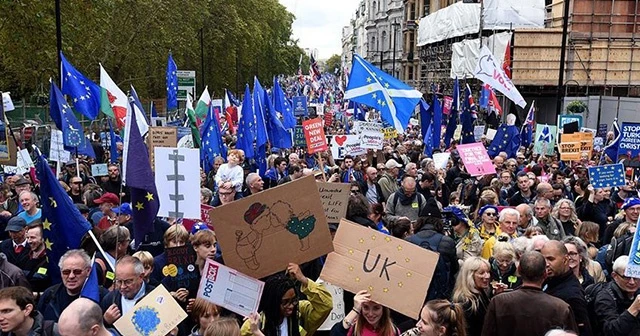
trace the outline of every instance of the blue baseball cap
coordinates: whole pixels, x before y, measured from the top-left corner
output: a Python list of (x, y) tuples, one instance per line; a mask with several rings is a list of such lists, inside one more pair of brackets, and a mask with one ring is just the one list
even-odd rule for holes
[(112, 209), (116, 214), (121, 215), (119, 214), (128, 215), (132, 215), (132, 209), (130, 203), (123, 203), (118, 207), (112, 208)]

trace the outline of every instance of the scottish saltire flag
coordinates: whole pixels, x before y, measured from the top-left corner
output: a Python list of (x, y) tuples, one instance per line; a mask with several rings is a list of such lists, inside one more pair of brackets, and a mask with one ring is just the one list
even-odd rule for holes
[(446, 148), (449, 148), (457, 126), (458, 120), (458, 112), (460, 111), (459, 100), (459, 91), (460, 93), (459, 85), (459, 81), (457, 77), (454, 81), (453, 87), (452, 100), (452, 105), (449, 114), (448, 122), (446, 127), (444, 141)]
[(463, 111), (460, 117), (460, 120), (462, 124), (461, 144), (467, 144), (475, 142), (473, 122), (474, 117), (476, 108), (469, 85), (467, 83), (465, 90), (465, 101)]
[(127, 115), (125, 127), (125, 134), (123, 160), (123, 182), (130, 190), (134, 227), (133, 226), (134, 249), (136, 250), (147, 234), (154, 231), (154, 224), (159, 208), (159, 199), (155, 183), (154, 176), (150, 163), (148, 151), (138, 127), (137, 118), (137, 113), (134, 112), (134, 103), (131, 101), (127, 110)]
[(285, 129), (291, 129), (295, 128), (296, 120), (290, 103), (286, 97), (276, 77), (274, 77), (274, 83), (272, 97), (273, 95), (273, 107), (276, 113), (280, 113), (283, 119), (282, 123)]
[(604, 155), (602, 157), (601, 162), (605, 162), (605, 156), (609, 158), (612, 162), (616, 162), (618, 155), (619, 147), (622, 137), (618, 123), (616, 117), (613, 122), (612, 129), (614, 136), (614, 140), (606, 146), (604, 147), (603, 152)]
[(535, 117), (534, 112), (535, 114), (535, 101), (533, 101), (526, 118), (523, 124), (521, 131), (521, 146), (527, 148), (531, 145), (532, 141), (533, 134), (533, 128)]
[(356, 54), (353, 55), (353, 65), (344, 99), (367, 105), (380, 111), (382, 118), (392, 124), (399, 133), (403, 133), (416, 106), (422, 98), (422, 93), (412, 88), (399, 80), (375, 67)]
[(81, 297), (89, 299), (99, 304), (100, 302), (100, 293), (97, 273), (98, 273), (97, 267), (95, 261), (95, 254), (92, 260), (92, 268), (89, 275), (84, 284), (81, 291), (80, 296)]
[(167, 111), (175, 110), (178, 106), (177, 93), (178, 86), (177, 69), (176, 63), (174, 61), (171, 53), (169, 53), (166, 74), (167, 101)]
[(488, 155), (492, 158), (496, 156), (501, 152), (505, 152), (509, 158), (515, 158), (520, 146), (520, 132), (516, 126), (512, 125), (502, 124), (498, 129), (495, 136), (488, 149)]
[(557, 129), (555, 125), (537, 124), (536, 127), (535, 140), (533, 150), (535, 154), (551, 156), (554, 154), (554, 148), (556, 143), (556, 139)]
[(253, 125), (255, 116), (254, 112), (252, 95), (249, 89), (248, 83), (246, 86), (240, 113), (237, 131), (237, 139), (236, 148), (243, 150), (247, 159), (250, 159), (254, 157), (254, 138)]
[(202, 145), (200, 149), (200, 155), (201, 165), (207, 174), (212, 170), (215, 157), (220, 156), (226, 160), (227, 150), (222, 140), (222, 134), (218, 123), (215, 119), (215, 116), (213, 110), (213, 106), (210, 106), (202, 130)]
[(133, 101), (134, 107), (134, 111), (136, 115), (136, 121), (141, 134), (144, 137), (148, 131), (149, 125), (148, 121), (146, 118), (146, 113), (134, 87), (131, 84), (130, 88), (131, 88), (130, 94)]
[(589, 180), (590, 184), (595, 188), (604, 188), (622, 186), (626, 185), (624, 169), (622, 162), (617, 164), (614, 164), (597, 166), (588, 168)]
[(84, 141), (84, 135), (83, 128), (77, 120), (72, 110), (65, 100), (63, 95), (53, 81), (50, 81), (50, 115), (56, 126), (63, 134), (63, 142), (65, 147), (80, 147)]
[(117, 149), (116, 137), (111, 123), (111, 120), (108, 120), (109, 127), (110, 143), (110, 163), (117, 163), (119, 157)]
[(58, 263), (61, 256), (70, 249), (78, 249), (84, 236), (92, 228), (86, 219), (82, 216), (72, 200), (61, 186), (48, 164), (47, 160), (40, 154), (36, 161), (36, 174), (37, 178), (40, 182), (40, 202), (42, 209), (42, 214), (41, 216), (45, 246), (47, 250), (47, 256), (49, 263), (49, 270), (53, 283), (58, 283), (61, 281)]
[(97, 116), (100, 110), (100, 103), (101, 91), (100, 87), (77, 70), (69, 63), (60, 51), (61, 61), (62, 78), (61, 81), (61, 89), (62, 93), (68, 95), (73, 102), (73, 105), (76, 110), (93, 121)]

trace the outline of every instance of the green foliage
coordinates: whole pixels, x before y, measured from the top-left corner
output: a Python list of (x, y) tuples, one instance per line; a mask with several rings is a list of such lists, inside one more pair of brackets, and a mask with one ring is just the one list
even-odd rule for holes
[(584, 102), (576, 100), (568, 104), (566, 108), (567, 112), (571, 113), (569, 114), (574, 114), (586, 112), (587, 106)]
[[(61, 5), (63, 52), (69, 61), (89, 77), (99, 84), (99, 62), (103, 65), (117, 84), (126, 92), (130, 84), (134, 85), (140, 96), (147, 98), (163, 98), (165, 94), (165, 72), (168, 53), (172, 52), (179, 70), (197, 70), (197, 87), (200, 92), (206, 84), (215, 96), (221, 96), (224, 88), (241, 89), (257, 75), (262, 83), (270, 83), (274, 75), (296, 73), (300, 55), (304, 53), (291, 38), (291, 28), (294, 18), (277, 0), (212, 0), (190, 1), (166, 0), (64, 0)], [(55, 13), (54, 1), (0, 0), (0, 12), (12, 14), (0, 16), (0, 50), (4, 50), (0, 62), (0, 90), (11, 91), (14, 98), (29, 98), (39, 91), (48, 92), (48, 79), (57, 77)], [(201, 33), (203, 38), (204, 65), (200, 60), (201, 53), (200, 40)], [(204, 67), (205, 83), (200, 83), (202, 67)]]
[(341, 67), (341, 56), (337, 54), (333, 54), (325, 63), (325, 72), (331, 73), (333, 74), (336, 68), (340, 69)]

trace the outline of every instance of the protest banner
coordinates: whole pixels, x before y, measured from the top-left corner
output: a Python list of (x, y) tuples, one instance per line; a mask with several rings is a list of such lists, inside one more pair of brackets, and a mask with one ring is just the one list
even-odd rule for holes
[(154, 149), (157, 147), (177, 147), (178, 135), (178, 130), (174, 127), (149, 127), (147, 139), (147, 146), (149, 151), (150, 161), (152, 169), (155, 169), (155, 160)]
[(558, 130), (559, 134), (563, 133), (563, 129), (565, 124), (568, 124), (573, 122), (577, 122), (578, 124), (578, 129), (582, 128), (583, 126), (583, 117), (580, 115), (559, 115), (558, 118), (557, 122)]
[[(10, 92), (2, 92), (2, 96), (3, 112), (8, 112), (16, 109), (15, 108), (15, 107), (12, 100), (10, 96)], [(4, 120), (4, 118), (0, 119), (0, 120)]]
[(286, 269), (288, 262), (303, 263), (324, 255), (333, 250), (330, 233), (314, 177), (308, 176), (235, 201), (229, 204), (210, 210), (210, 217), (215, 226), (217, 238), (224, 255), (226, 265), (255, 278), (261, 278)]
[(10, 124), (6, 123), (6, 117), (4, 120), (0, 120), (0, 164), (2, 165), (17, 166), (17, 146), (14, 139), (10, 134)]
[(382, 128), (377, 129), (366, 128), (362, 129), (359, 135), (361, 144), (359, 145), (363, 148), (370, 149), (382, 149), (384, 141), (384, 135), (382, 132)]
[(625, 166), (637, 167), (640, 166), (640, 123), (633, 123), (623, 122), (621, 128), (621, 138), (618, 150), (618, 156), (616, 162), (620, 162), (622, 159)]
[(330, 292), (332, 297), (333, 308), (330, 314), (320, 327), (319, 326), (318, 330), (323, 331), (330, 331), (335, 324), (343, 320), (345, 316), (344, 291), (342, 288), (332, 285), (318, 278), (317, 282), (323, 284), (326, 290)]
[(209, 217), (209, 210), (213, 209), (213, 207), (206, 204), (200, 204), (200, 208), (201, 216), (199, 220), (189, 219), (184, 218), (182, 221), (182, 225), (186, 228), (188, 232), (191, 232), (192, 227), (198, 222), (202, 222), (206, 224), (212, 230), (214, 230), (214, 228), (211, 221)]
[(332, 125), (334, 117), (334, 113), (332, 111), (328, 111), (324, 113), (324, 122), (326, 126), (328, 126)]
[(96, 177), (103, 176), (107, 176), (108, 174), (108, 164), (104, 163), (102, 164), (92, 164), (91, 167), (92, 176)]
[(135, 305), (129, 312), (125, 314), (114, 323), (115, 327), (121, 335), (131, 335), (162, 336), (167, 335), (188, 316), (163, 285), (160, 285), (146, 295), (139, 301)]
[(51, 129), (50, 140), (49, 161), (56, 161), (63, 164), (71, 160), (71, 153), (64, 149), (63, 135), (62, 131), (55, 129)]
[(382, 129), (384, 134), (384, 140), (389, 140), (397, 138), (397, 130), (394, 128), (396, 127), (387, 127)]
[(552, 156), (555, 152), (556, 138), (557, 131), (556, 126), (552, 125), (542, 124), (537, 124), (536, 129), (534, 145), (533, 151), (535, 154), (542, 155)]
[(294, 146), (304, 148), (306, 148), (306, 139), (305, 139), (303, 127), (300, 125), (296, 125), (294, 131), (294, 135), (293, 139), (294, 143)]
[(622, 186), (626, 185), (624, 173), (624, 169), (623, 164), (619, 164), (603, 165), (602, 166), (588, 167), (589, 180), (591, 185), (595, 188), (599, 188), (612, 187)]
[(346, 215), (348, 201), (350, 194), (350, 184), (346, 183), (338, 183), (316, 182), (322, 203), (325, 215), (328, 223), (339, 223), (341, 218), (345, 217)]
[(489, 128), (487, 130), (486, 136), (488, 140), (492, 140), (494, 139), (496, 134), (497, 134), (497, 130)]
[[(629, 255), (629, 260), (624, 273), (625, 276), (637, 279), (640, 278), (640, 252), (639, 248), (640, 238), (640, 230), (635, 230)], [(640, 224), (640, 219), (637, 224)]]
[(257, 312), (264, 287), (264, 282), (255, 279), (241, 273), (231, 268), (209, 259), (207, 259), (203, 269), (202, 276), (199, 287), (197, 297), (208, 301), (247, 318), (253, 312)]
[(5, 174), (19, 174), (21, 175), (29, 172), (32, 167), (34, 167), (34, 164), (29, 153), (28, 153), (27, 149), (22, 149), (14, 155), (16, 160), (15, 166), (6, 165), (2, 167)]
[(443, 100), (443, 114), (445, 115), (449, 115), (450, 112), (452, 107), (453, 102), (453, 98), (449, 96), (445, 96)]
[(404, 240), (373, 230), (343, 219), (340, 223), (333, 242), (335, 250), (327, 256), (320, 278), (332, 284), (353, 293), (366, 289), (371, 295), (372, 300), (412, 318), (417, 318), (423, 305), (438, 259), (438, 254)]
[(155, 183), (157, 188), (160, 205), (158, 216), (164, 217), (197, 219), (201, 217), (200, 212), (200, 156), (199, 149), (177, 148), (155, 147)]
[(323, 127), (322, 119), (317, 118), (303, 121), (302, 125), (307, 146), (307, 153), (312, 154), (319, 152), (325, 151), (328, 147)]
[(607, 133), (608, 129), (608, 124), (599, 124), (598, 126), (597, 137), (606, 138)]
[(444, 152), (446, 153), (435, 153), (432, 155), (434, 163), (435, 168), (440, 169), (446, 169), (446, 167), (450, 157), (450, 153), (448, 152)]
[(597, 135), (597, 130), (595, 129), (585, 127), (581, 127), (580, 130), (580, 132), (588, 132), (592, 133), (593, 137), (595, 138)]
[(593, 146), (594, 151), (601, 151), (601, 150), (604, 145), (604, 139), (601, 137), (595, 137), (593, 140)]
[(192, 245), (184, 245), (184, 246), (165, 248), (166, 264), (162, 269), (162, 273), (167, 279), (170, 288), (184, 288), (189, 290), (189, 297), (191, 298), (195, 297), (198, 289), (199, 277), (198, 265), (196, 263), (196, 255)]
[(305, 96), (294, 96), (292, 99), (293, 106), (294, 112), (294, 116), (298, 117), (307, 116), (307, 97)]
[(590, 132), (575, 132), (577, 133), (565, 134), (561, 134), (561, 142), (559, 147), (561, 158), (561, 160), (580, 160), (583, 154), (590, 155), (593, 148), (593, 134)]
[(492, 161), (488, 155), (486, 148), (480, 143), (459, 145), (456, 147), (467, 171), (472, 176), (479, 176), (489, 174), (495, 174), (496, 172), (495, 168), (493, 165)]
[(361, 147), (361, 143), (358, 135), (351, 134), (353, 135), (343, 135), (327, 136), (331, 152), (334, 159), (344, 159), (344, 155), (353, 155), (351, 156), (366, 154), (367, 150)]
[(479, 125), (475, 126), (474, 127), (474, 138), (476, 142), (480, 142), (483, 135), (484, 135), (485, 131), (485, 125)]

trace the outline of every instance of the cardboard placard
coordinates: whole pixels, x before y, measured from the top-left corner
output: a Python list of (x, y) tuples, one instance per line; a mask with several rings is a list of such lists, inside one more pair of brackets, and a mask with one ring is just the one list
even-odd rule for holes
[(398, 238), (378, 232), (346, 220), (341, 220), (333, 242), (335, 251), (328, 255), (320, 277), (325, 281), (356, 294), (359, 290), (368, 290), (372, 296), (372, 300), (412, 318), (417, 318), (423, 305), (439, 256), (434, 252)]
[(559, 148), (560, 150), (561, 160), (580, 160), (583, 153), (587, 153), (590, 157), (591, 152), (593, 148), (593, 134), (589, 132), (575, 132), (577, 133), (565, 134), (561, 134), (561, 142)]
[(345, 135), (327, 136), (333, 159), (344, 159), (345, 155), (351, 155), (353, 156), (357, 155), (366, 154), (367, 150), (361, 146), (361, 143), (358, 135), (353, 134), (351, 135)]
[(474, 143), (470, 144), (459, 145), (456, 147), (467, 171), (472, 176), (479, 176), (496, 173), (496, 171), (492, 161), (488, 155), (486, 148), (480, 143)]
[(165, 251), (167, 263), (162, 270), (162, 274), (169, 279), (168, 280), (170, 288), (175, 289), (184, 288), (189, 290), (189, 297), (195, 297), (198, 289), (200, 277), (198, 267), (196, 263), (196, 253), (191, 245), (178, 246), (180, 247), (165, 248)]
[(160, 285), (153, 290), (136, 303), (133, 309), (119, 319), (114, 324), (115, 328), (123, 335), (133, 335), (162, 336), (166, 335), (187, 317), (187, 313), (183, 310), (163, 285)]
[(588, 167), (588, 171), (590, 184), (592, 184), (594, 188), (600, 188), (622, 186), (626, 185), (624, 173), (624, 169), (623, 164), (615, 164), (598, 166), (594, 167)]
[(328, 223), (339, 223), (341, 219), (345, 217), (346, 215), (348, 201), (350, 194), (350, 189), (351, 185), (346, 183), (338, 183), (316, 182), (322, 203), (325, 215)]
[(152, 169), (155, 169), (155, 155), (154, 155), (156, 147), (177, 147), (177, 129), (174, 127), (149, 127), (148, 135), (147, 140), (147, 145), (150, 157), (150, 162)]
[(616, 162), (623, 160), (626, 166), (640, 166), (640, 123), (633, 123), (623, 122), (621, 128), (621, 138), (618, 150), (618, 157)]
[(312, 154), (319, 152), (326, 151), (328, 147), (323, 127), (323, 123), (321, 119), (317, 118), (304, 121), (302, 125), (303, 127), (305, 138), (307, 145), (307, 153)]
[(286, 269), (288, 262), (303, 263), (324, 255), (333, 250), (331, 237), (319, 193), (313, 176), (308, 176), (233, 202), (210, 210), (210, 217), (215, 226), (217, 238), (224, 255), (225, 265), (258, 279)]
[(384, 140), (390, 140), (396, 138), (397, 138), (397, 129), (396, 131), (395, 127), (387, 127), (382, 129), (384, 136)]
[(0, 121), (0, 164), (4, 165), (17, 166), (17, 146), (14, 139), (10, 134), (10, 124), (5, 121), (7, 120), (4, 116)]

